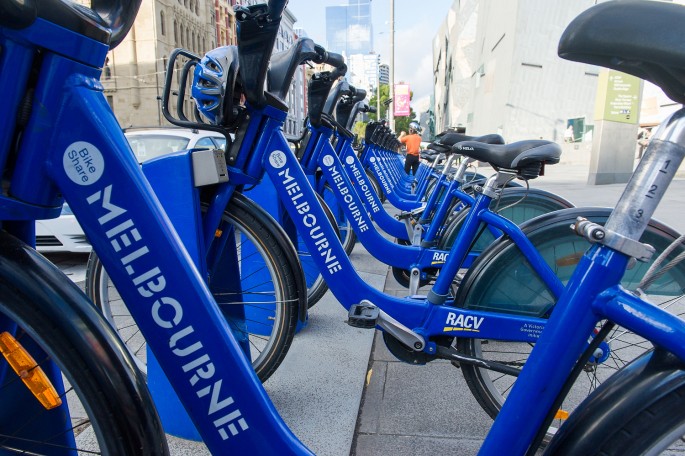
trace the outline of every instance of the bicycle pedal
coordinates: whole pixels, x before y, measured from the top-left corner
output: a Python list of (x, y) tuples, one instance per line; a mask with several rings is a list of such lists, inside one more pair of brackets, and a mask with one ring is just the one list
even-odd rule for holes
[(355, 304), (350, 307), (348, 314), (348, 319), (347, 323), (351, 326), (361, 328), (371, 329), (376, 326), (379, 315), (379, 307), (369, 304)]

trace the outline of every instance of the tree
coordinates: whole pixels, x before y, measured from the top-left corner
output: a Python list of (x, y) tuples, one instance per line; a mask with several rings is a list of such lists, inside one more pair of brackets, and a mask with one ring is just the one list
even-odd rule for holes
[[(402, 131), (408, 132), (409, 123), (416, 120), (416, 114), (410, 106), (410, 116), (395, 117), (395, 132), (398, 133)], [(380, 84), (380, 98), (381, 102), (380, 111), (380, 119), (387, 119), (387, 107), (384, 103), (389, 99), (389, 86), (386, 84)], [(369, 106), (377, 106), (377, 95), (375, 90), (369, 102)], [(377, 113), (369, 113), (368, 115), (369, 119), (374, 121), (378, 119)], [(410, 92), (410, 99), (413, 99), (413, 92)]]

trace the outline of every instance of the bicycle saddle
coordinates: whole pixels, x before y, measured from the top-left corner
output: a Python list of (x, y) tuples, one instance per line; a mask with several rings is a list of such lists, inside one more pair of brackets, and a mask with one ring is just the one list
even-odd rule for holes
[(683, 24), (685, 20), (685, 7), (669, 3), (628, 0), (619, 2), (606, 2), (592, 7), (582, 13), (570, 23), (562, 35), (558, 48), (558, 55), (565, 59), (587, 63), (615, 69), (650, 81), (659, 86), (671, 98), (679, 103), (685, 103), (685, 54)]
[(496, 134), (491, 134), (480, 136), (470, 136), (458, 133), (453, 132), (447, 133), (435, 141), (438, 145), (446, 146), (450, 148), (456, 143), (466, 141), (474, 141), (491, 144), (505, 144), (504, 138), (500, 135)]
[(502, 136), (495, 134), (490, 134), (476, 137), (452, 132), (450, 133), (446, 133), (441, 136), (435, 141), (428, 145), (427, 148), (437, 152), (438, 153), (443, 153), (447, 155), (454, 152), (451, 147), (457, 143), (467, 141), (475, 141), (492, 144), (504, 144), (505, 142)]
[(554, 142), (543, 140), (526, 140), (504, 145), (483, 143), (475, 141), (466, 141), (455, 144), (452, 149), (453, 153), (458, 153), (471, 158), (488, 163), (494, 167), (515, 170), (525, 179), (532, 179), (538, 176), (543, 164), (554, 164), (559, 162), (561, 154), (561, 147)]

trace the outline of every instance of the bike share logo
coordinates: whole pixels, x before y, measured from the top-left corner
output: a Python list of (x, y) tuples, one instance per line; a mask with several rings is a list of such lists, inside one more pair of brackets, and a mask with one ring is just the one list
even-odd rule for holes
[(104, 159), (102, 154), (97, 147), (90, 143), (83, 141), (77, 141), (68, 146), (65, 151), (63, 157), (63, 167), (67, 175), (74, 183), (84, 186), (90, 185), (98, 181), (102, 176), (104, 169)]
[(280, 169), (284, 167), (286, 163), (286, 157), (284, 153), (284, 152), (276, 150), (277, 151), (272, 152), (269, 157), (269, 161), (272, 166), (277, 169)]
[(346, 164), (348, 165), (352, 165), (354, 162), (354, 158), (350, 156), (349, 155), (346, 159)]
[(443, 331), (446, 332), (458, 331), (475, 332), (479, 332), (479, 328), (484, 321), (484, 317), (478, 317), (469, 315), (465, 316), (462, 314), (456, 315), (458, 314), (449, 311)]
[(332, 166), (334, 164), (334, 160), (332, 156), (331, 155), (327, 155), (323, 157), (323, 164), (328, 167)]

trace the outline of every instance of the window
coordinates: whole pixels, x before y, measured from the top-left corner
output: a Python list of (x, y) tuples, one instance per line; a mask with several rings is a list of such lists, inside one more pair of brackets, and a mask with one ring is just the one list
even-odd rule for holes
[(175, 19), (174, 22), (174, 44), (177, 45), (178, 45), (178, 25)]
[(218, 137), (212, 137), (212, 138), (216, 144), (216, 147), (225, 151), (226, 151), (226, 138), (222, 136)]
[(112, 110), (114, 109), (114, 102), (113, 97), (112, 95), (108, 95), (106, 96), (107, 102)]
[(198, 148), (205, 148), (212, 149), (216, 148), (214, 143), (210, 137), (203, 137), (196, 142), (195, 147)]
[(104, 79), (111, 79), (111, 68), (109, 65), (109, 57), (106, 57), (105, 64), (105, 66), (103, 70)]
[(165, 28), (165, 16), (164, 11), (160, 11), (160, 19), (161, 35), (164, 36), (165, 36), (166, 33)]

